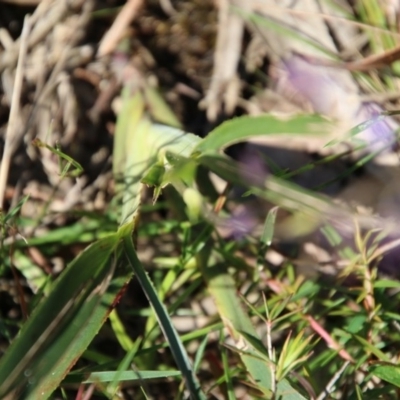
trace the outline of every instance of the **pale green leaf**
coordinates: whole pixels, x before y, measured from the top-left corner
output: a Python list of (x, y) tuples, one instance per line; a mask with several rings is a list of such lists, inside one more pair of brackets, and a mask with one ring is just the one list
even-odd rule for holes
[(369, 367), (369, 372), (381, 379), (394, 385), (398, 387), (400, 387), (400, 367), (395, 365), (375, 365), (370, 368)]
[[(213, 265), (208, 265), (210, 261), (209, 256), (212, 246), (211, 241), (206, 249), (200, 252), (197, 259), (202, 272), (207, 283), (208, 288), (215, 301), (220, 316), (230, 333), (234, 335), (234, 340), (238, 343), (245, 342), (245, 351), (239, 353), (252, 379), (260, 390), (267, 396), (271, 396), (274, 385), (269, 362), (264, 359), (260, 359), (259, 354), (264, 352), (262, 345), (254, 347), (256, 343), (260, 343), (257, 333), (249, 317), (245, 312), (237, 294), (236, 284), (232, 277), (221, 264)], [(275, 394), (276, 398), (284, 398), (288, 400), (304, 400), (305, 398), (289, 384), (287, 380), (283, 380), (278, 382)], [(243, 343), (239, 349), (243, 349)]]
[(288, 135), (288, 141), (292, 135), (300, 135), (303, 137), (313, 136), (312, 137), (328, 135), (332, 132), (333, 125), (326, 119), (318, 115), (305, 115), (301, 114), (290, 118), (284, 119), (269, 115), (264, 115), (256, 117), (240, 117), (224, 122), (214, 130), (196, 146), (195, 153), (217, 152), (227, 147), (236, 143), (245, 141), (253, 137), (268, 135)]
[(181, 371), (138, 371), (126, 370), (124, 371), (109, 371), (93, 372), (84, 374), (80, 373), (72, 373), (65, 379), (65, 383), (90, 383), (113, 382), (117, 376), (119, 381), (132, 382), (139, 382), (153, 380), (158, 379), (156, 380), (162, 379), (181, 376)]

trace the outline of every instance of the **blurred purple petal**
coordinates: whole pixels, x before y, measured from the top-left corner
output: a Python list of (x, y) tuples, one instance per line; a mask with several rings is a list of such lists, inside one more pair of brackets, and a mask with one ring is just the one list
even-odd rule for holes
[(226, 225), (230, 232), (230, 236), (235, 240), (239, 240), (243, 238), (247, 235), (251, 233), (258, 224), (258, 220), (252, 213), (249, 209), (244, 208), (240, 212), (235, 215), (233, 215), (226, 221)]
[[(288, 96), (295, 102), (303, 106), (307, 104), (316, 112), (338, 120), (350, 128), (379, 116), (383, 110), (379, 105), (370, 102), (366, 103), (361, 102), (357, 87), (343, 75), (340, 69), (312, 63), (298, 55), (294, 55), (282, 63), (283, 74), (277, 81), (277, 90)], [(358, 133), (356, 137), (366, 143), (366, 150), (370, 153), (384, 149), (389, 149), (395, 144), (398, 125), (391, 117), (385, 117)]]

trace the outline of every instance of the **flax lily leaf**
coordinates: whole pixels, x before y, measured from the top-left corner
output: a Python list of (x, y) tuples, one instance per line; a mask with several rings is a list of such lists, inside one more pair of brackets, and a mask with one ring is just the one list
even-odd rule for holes
[(120, 230), (123, 240), (125, 253), (140, 283), (142, 288), (154, 310), (163, 333), (170, 346), (171, 351), (177, 364), (185, 379), (186, 385), (190, 392), (192, 400), (205, 400), (206, 398), (201, 390), (200, 385), (193, 372), (193, 368), (181, 340), (174, 327), (165, 307), (161, 301), (147, 273), (137, 257), (132, 241), (129, 229), (122, 227)]
[(121, 266), (113, 278), (113, 274), (116, 268), (119, 236), (115, 234), (102, 239), (90, 246), (75, 259), (56, 282), (48, 297), (42, 301), (24, 325), (19, 334), (0, 361), (0, 398), (20, 398), (29, 399), (48, 398), (87, 347), (111, 311), (117, 297), (131, 274)]

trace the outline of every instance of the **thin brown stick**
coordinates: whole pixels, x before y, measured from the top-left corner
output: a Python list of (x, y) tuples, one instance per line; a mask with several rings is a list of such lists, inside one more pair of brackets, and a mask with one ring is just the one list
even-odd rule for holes
[(121, 39), (122, 39), (127, 28), (136, 15), (143, 3), (143, 0), (128, 0), (119, 13), (110, 29), (106, 33), (103, 37), (101, 41), (98, 49), (97, 56), (100, 57), (104, 56), (112, 52), (116, 47)]
[(19, 120), (20, 108), (20, 99), (23, 81), (23, 69), (27, 52), (27, 46), (29, 34), (31, 27), (29, 16), (28, 14), (24, 20), (23, 29), (21, 35), (21, 43), (18, 60), (13, 90), (9, 119), (5, 137), (5, 142), (2, 160), (0, 168), (0, 208), (2, 208), (4, 200), (7, 181), (12, 156), (14, 152), (17, 143), (18, 131), (20, 128), (18, 120)]
[(231, 185), (228, 183), (227, 183), (223, 191), (219, 196), (214, 206), (214, 212), (217, 214), (219, 214), (225, 204), (227, 199), (227, 195), (230, 189), (231, 189)]

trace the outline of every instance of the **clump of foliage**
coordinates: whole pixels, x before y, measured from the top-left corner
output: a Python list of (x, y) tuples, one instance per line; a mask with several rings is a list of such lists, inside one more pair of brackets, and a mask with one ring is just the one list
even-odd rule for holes
[[(316, 196), (271, 175), (253, 177), (252, 172), (222, 153), (228, 146), (258, 135), (279, 134), (299, 135), (329, 132), (332, 124), (317, 115), (299, 115), (285, 121), (269, 115), (239, 118), (222, 124), (204, 140), (176, 129), (152, 123), (146, 112), (146, 96), (127, 88), (124, 92), (124, 103), (117, 126), (114, 170), (122, 203), (119, 228), (93, 243), (76, 258), (54, 283), (42, 282), (41, 290), (27, 307), (31, 314), (0, 361), (0, 397), (5, 398), (48, 398), (54, 390), (62, 390), (66, 399), (68, 388), (87, 385), (107, 399), (123, 396), (123, 383), (136, 383), (145, 394), (148, 381), (154, 379), (176, 379), (175, 392), (200, 400), (216, 390), (233, 399), (244, 389), (251, 397), (296, 399), (335, 397), (346, 398), (395, 398), (399, 381), (396, 346), (399, 333), (397, 321), (398, 282), (377, 278), (376, 272), (369, 269), (374, 256), (366, 247), (369, 242), (360, 232), (356, 238), (357, 249), (352, 258), (352, 270), (357, 272), (357, 284), (346, 286), (339, 281), (325, 282), (297, 276), (291, 262), (285, 261), (277, 272), (270, 271), (263, 258), (274, 237), (276, 207), (267, 213), (263, 233), (258, 237), (245, 235), (239, 240), (223, 238), (217, 228), (221, 220), (231, 221), (224, 207), (225, 192), (218, 192), (210, 179), (210, 173), (216, 174), (228, 183), (244, 187), (252, 194), (286, 208), (291, 204), (300, 204), (296, 211), (329, 225), (329, 219), (321, 218), (321, 211), (336, 207), (326, 198), (315, 200)], [(124, 309), (114, 310), (133, 274), (138, 281), (152, 308), (146, 315), (145, 327), (139, 336), (131, 336), (126, 325), (129, 318)], [(184, 335), (178, 335), (171, 318), (188, 307), (191, 296), (209, 296), (215, 301), (216, 315), (204, 326)], [(133, 239), (135, 230), (140, 238), (152, 238), (172, 234), (180, 249), (178, 253), (154, 260), (154, 284), (137, 256)], [(168, 219), (139, 224), (143, 189), (152, 186), (154, 206), (145, 211), (144, 219), (155, 213), (159, 194), (163, 192), (162, 208), (169, 204), (175, 212), (168, 214)], [(91, 343), (108, 317), (123, 357), (111, 358)], [(7, 232), (9, 221), (17, 215), (18, 207), (2, 218), (3, 230)], [(22, 240), (12, 243), (14, 251), (27, 245)], [(11, 244), (3, 243), (3, 255), (9, 251)], [(8, 322), (4, 320), (2, 332), (9, 332)], [(168, 355), (153, 357), (168, 348)]]
[[(5, 318), (1, 320), (0, 398), (11, 399), (82, 398), (164, 398), (289, 399), (395, 399), (399, 398), (400, 376), (398, 361), (400, 282), (380, 276), (377, 267), (383, 255), (398, 244), (386, 240), (384, 230), (362, 226), (362, 219), (351, 210), (318, 193), (296, 186), (289, 179), (322, 163), (330, 163), (351, 151), (319, 159), (295, 171), (284, 171), (270, 161), (269, 171), (236, 161), (224, 152), (228, 147), (258, 136), (276, 135), (288, 139), (309, 136), (327, 137), (326, 143), (334, 147), (339, 141), (327, 139), (335, 124), (317, 114), (300, 114), (284, 119), (269, 115), (235, 118), (217, 127), (204, 139), (183, 131), (179, 121), (153, 88), (134, 82), (125, 82), (116, 124), (113, 161), (115, 196), (104, 214), (75, 211), (71, 224), (25, 240), (19, 233), (19, 226), (32, 226), (34, 232), (48, 208), (34, 218), (20, 217), (19, 212), (27, 201), (26, 197), (8, 211), (0, 213), (0, 276), (13, 273), (16, 284), (16, 297), (25, 319), (20, 321)], [(338, 250), (339, 269), (331, 277), (299, 273), (294, 257), (280, 257), (279, 265), (271, 263), (281, 211), (289, 216), (286, 228), (292, 237), (320, 230), (331, 245)], [(54, 254), (54, 247), (74, 247), (84, 248), (57, 278), (38, 267), (25, 253), (37, 246), (46, 257)], [(247, 219), (234, 214), (230, 194), (236, 190), (243, 195), (241, 199), (256, 199), (256, 206), (265, 205), (259, 231), (249, 231)], [(60, 179), (75, 179), (82, 171), (81, 165), (58, 146), (52, 146), (37, 139), (33, 143), (59, 159)], [(372, 17), (380, 14), (377, 1), (362, 1), (357, 8), (363, 23), (381, 25)], [(393, 113), (388, 112), (355, 127), (346, 138), (355, 141), (360, 133)], [(370, 35), (370, 46), (387, 50), (396, 45), (391, 34), (382, 44), (376, 35)], [(346, 177), (377, 155), (369, 153), (345, 172)], [(206, 42), (200, 42), (201, 50), (211, 45), (216, 27), (198, 26), (209, 31)], [(381, 82), (358, 73), (356, 77), (366, 85), (381, 87)], [(350, 228), (353, 237), (345, 239), (336, 225), (338, 221)], [(19, 274), (23, 275), (33, 294), (26, 299)], [(195, 60), (182, 57), (181, 73)], [(194, 33), (188, 47), (195, 55), (197, 38)], [(163, 35), (160, 46), (178, 43)], [(211, 69), (210, 58), (204, 58), (203, 70)], [(395, 80), (387, 76), (387, 86), (396, 88)], [(181, 3), (191, 11), (200, 5)], [(152, 28), (160, 27), (159, 22), (150, 18)], [(209, 15), (208, 7), (199, 9), (202, 15)], [(174, 23), (182, 17), (179, 13), (170, 18)], [(194, 67), (192, 79), (198, 79), (198, 71)], [(190, 21), (184, 24), (189, 33)], [(261, 17), (253, 15), (254, 23)]]

